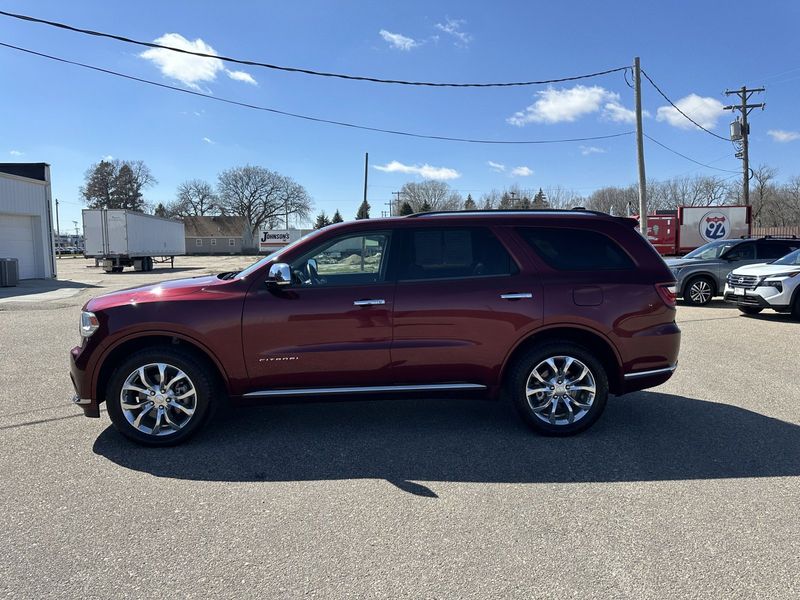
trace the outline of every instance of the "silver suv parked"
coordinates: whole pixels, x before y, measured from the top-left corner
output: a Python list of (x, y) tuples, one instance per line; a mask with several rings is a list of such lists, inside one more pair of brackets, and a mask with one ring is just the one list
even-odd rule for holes
[(676, 296), (693, 305), (705, 305), (715, 296), (719, 296), (723, 294), (728, 273), (735, 269), (746, 265), (769, 262), (783, 256), (800, 247), (800, 240), (793, 238), (776, 238), (767, 236), (762, 238), (731, 239), (714, 241), (700, 247), (681, 258), (666, 260), (667, 264), (676, 278)]

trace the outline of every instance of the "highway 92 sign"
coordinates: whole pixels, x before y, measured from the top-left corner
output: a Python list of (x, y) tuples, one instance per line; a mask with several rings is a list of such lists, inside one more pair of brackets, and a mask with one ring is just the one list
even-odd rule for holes
[(699, 232), (702, 238), (709, 242), (727, 238), (730, 233), (730, 226), (728, 216), (724, 213), (717, 210), (707, 212), (700, 220), (699, 227)]

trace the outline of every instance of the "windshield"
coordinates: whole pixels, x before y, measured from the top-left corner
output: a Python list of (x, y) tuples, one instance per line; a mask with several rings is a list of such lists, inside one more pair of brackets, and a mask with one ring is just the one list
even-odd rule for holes
[(714, 242), (711, 242), (698, 248), (684, 256), (684, 258), (695, 259), (710, 259), (719, 258), (725, 251), (734, 246), (738, 242), (732, 241), (718, 241)]
[(779, 259), (773, 262), (773, 264), (777, 265), (800, 266), (800, 248)]

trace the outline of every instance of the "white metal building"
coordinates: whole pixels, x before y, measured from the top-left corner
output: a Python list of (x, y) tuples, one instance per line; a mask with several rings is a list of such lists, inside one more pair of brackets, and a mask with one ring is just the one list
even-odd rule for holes
[(19, 279), (53, 278), (56, 274), (53, 238), (53, 223), (51, 207), (50, 165), (43, 163), (0, 163), (0, 258), (17, 258), (19, 262)]

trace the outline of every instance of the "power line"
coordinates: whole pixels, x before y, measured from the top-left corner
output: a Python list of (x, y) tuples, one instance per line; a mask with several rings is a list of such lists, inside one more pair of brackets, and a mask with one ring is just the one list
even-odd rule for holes
[(0, 10), (0, 15), (24, 21), (46, 25), (69, 31), (97, 37), (101, 37), (149, 48), (162, 49), (205, 58), (209, 58), (242, 65), (261, 67), (274, 70), (317, 76), (386, 84), (435, 87), (468, 88), (519, 87), (560, 83), (596, 77), (625, 70), (629, 67), (619, 67), (581, 75), (543, 80), (483, 83), (457, 83), (399, 80), (321, 71), (305, 68), (283, 66), (262, 62), (200, 52), (133, 39), (125, 36), (76, 27), (68, 24)]
[(368, 131), (415, 138), (478, 144), (513, 145), (530, 145), (564, 143), (608, 139), (630, 135), (634, 132), (629, 131), (600, 136), (562, 139), (538, 140), (500, 140), (465, 138), (414, 133), (405, 131), (386, 129), (327, 119), (305, 115), (228, 99), (149, 80), (102, 68), (50, 55), (5, 43), (0, 41), (0, 46), (16, 50), (51, 60), (80, 67), (157, 87), (251, 109), (309, 121)]
[(642, 73), (649, 82), (664, 99), (684, 117), (700, 129), (713, 136), (724, 141), (730, 141), (730, 139), (719, 135), (702, 126), (683, 111), (673, 102), (666, 95), (651, 78), (642, 68)]
[(671, 152), (687, 160), (703, 167), (724, 172), (731, 173), (738, 173), (738, 171), (735, 171), (712, 166), (708, 164), (703, 163), (685, 155), (669, 147), (650, 136), (645, 133), (644, 136), (654, 143)]

